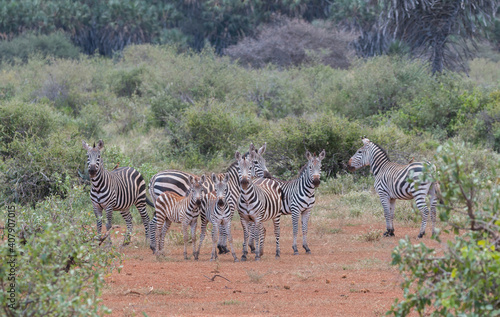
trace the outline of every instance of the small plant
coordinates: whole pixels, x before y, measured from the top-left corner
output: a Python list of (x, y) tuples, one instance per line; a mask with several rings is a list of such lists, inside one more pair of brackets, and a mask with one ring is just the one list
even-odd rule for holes
[(263, 280), (261, 279), (267, 274), (262, 274), (257, 272), (253, 270), (250, 270), (246, 272), (249, 277), (251, 282), (254, 283), (259, 283)]
[(360, 236), (360, 240), (368, 242), (372, 242), (379, 241), (382, 236), (383, 231), (381, 230), (370, 230), (369, 232), (365, 233)]

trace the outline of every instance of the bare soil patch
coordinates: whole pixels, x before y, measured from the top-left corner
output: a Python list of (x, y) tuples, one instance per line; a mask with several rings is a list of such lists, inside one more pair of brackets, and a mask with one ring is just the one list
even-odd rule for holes
[[(331, 231), (314, 222), (314, 214), (310, 226), (308, 241), (313, 254), (307, 255), (301, 247), (301, 254), (294, 257), (292, 247), (292, 227), (290, 218), (283, 218), (281, 233), (281, 259), (275, 259), (275, 241), (271, 223), (266, 223), (267, 232), (264, 257), (256, 263), (251, 255), (250, 261), (234, 263), (231, 254), (220, 255), (218, 261), (210, 262), (211, 239), (205, 239), (199, 261), (183, 259), (183, 246), (167, 241), (166, 248), (167, 256), (159, 261), (145, 244), (142, 231), (135, 236), (132, 245), (123, 248), (124, 257), (123, 268), (120, 273), (115, 271), (106, 279), (107, 283), (102, 296), (104, 305), (112, 309), (112, 316), (143, 316), (143, 312), (150, 316), (231, 316), (235, 315), (258, 316), (383, 316), (397, 298), (402, 298), (401, 279), (397, 269), (390, 265), (392, 249), (398, 244), (399, 238), (409, 235), (415, 243), (423, 242), (428, 245), (437, 245), (427, 237), (417, 241), (418, 227), (402, 227), (396, 223), (396, 238), (376, 238), (378, 232), (382, 233), (384, 229), (383, 218), (376, 224), (368, 224), (356, 219), (351, 222), (331, 220)], [(233, 221), (234, 240), (238, 256), (241, 257), (242, 231), (239, 221)], [(179, 224), (170, 230), (180, 232)], [(114, 244), (121, 242), (119, 237), (114, 237)], [(300, 233), (299, 246), (303, 241)]]

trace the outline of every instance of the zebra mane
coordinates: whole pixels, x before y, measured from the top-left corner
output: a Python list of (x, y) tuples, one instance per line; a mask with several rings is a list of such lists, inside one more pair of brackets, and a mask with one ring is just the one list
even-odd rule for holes
[(386, 157), (388, 161), (391, 161), (388, 155), (386, 150), (384, 148), (377, 144), (371, 141), (372, 144), (376, 146), (376, 147), (382, 151), (382, 152)]

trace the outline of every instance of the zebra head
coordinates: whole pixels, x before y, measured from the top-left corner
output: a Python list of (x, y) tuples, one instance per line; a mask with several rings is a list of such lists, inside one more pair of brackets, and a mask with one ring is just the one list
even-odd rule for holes
[(103, 140), (99, 140), (97, 146), (95, 145), (95, 141), (93, 146), (94, 147), (92, 147), (83, 140), (82, 143), (83, 147), (87, 152), (87, 162), (90, 178), (94, 178), (101, 167), (101, 151), (104, 146)]
[(321, 162), (324, 158), (326, 154), (326, 153), (324, 149), (323, 150), (317, 157), (306, 150), (306, 158), (308, 159), (307, 170), (308, 175), (310, 180), (316, 189), (320, 184)]
[(200, 207), (202, 203), (204, 193), (206, 193), (206, 190), (203, 184), (205, 181), (205, 175), (202, 175), (200, 178), (191, 176), (189, 178), (190, 190), (191, 200), (195, 203), (197, 207)]
[(226, 203), (226, 199), (228, 191), (228, 186), (227, 184), (229, 180), (229, 174), (224, 174), (224, 176), (219, 177), (219, 176), (213, 173), (212, 174), (212, 180), (214, 184), (216, 197), (217, 201), (217, 205), (222, 208)]
[(252, 171), (252, 176), (254, 177), (265, 178), (270, 178), (272, 177), (268, 170), (267, 171), (266, 162), (262, 155), (263, 155), (266, 149), (267, 142), (265, 142), (263, 146), (257, 150), (252, 142), (250, 145), (249, 153), (254, 153)]
[(235, 157), (237, 161), (238, 165), (238, 169), (239, 179), (240, 185), (243, 190), (247, 190), (248, 186), (251, 184), (252, 180), (252, 173), (251, 173), (255, 152), (251, 151), (247, 157), (242, 156), (238, 150), (235, 154)]
[(349, 160), (347, 166), (348, 170), (351, 171), (351, 172), (368, 165), (370, 165), (369, 158), (369, 150), (371, 141), (367, 138), (362, 136), (362, 140), (364, 144), (363, 147), (359, 148), (356, 152)]

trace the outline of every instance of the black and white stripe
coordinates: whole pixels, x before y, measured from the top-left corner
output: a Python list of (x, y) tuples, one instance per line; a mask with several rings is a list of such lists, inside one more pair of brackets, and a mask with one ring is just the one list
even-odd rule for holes
[(319, 186), (320, 182), (321, 162), (325, 156), (325, 149), (317, 157), (306, 150), (306, 157), (308, 161), (301, 169), (297, 178), (287, 181), (276, 179), (279, 183), (281, 187), (283, 205), (282, 214), (287, 215), (292, 215), (293, 233), (293, 246), (294, 254), (298, 254), (297, 243), (299, 216), (301, 217), (302, 225), (303, 243), (303, 247), (309, 255), (310, 251), (307, 242), (308, 223), (312, 208), (315, 202), (315, 189)]
[[(243, 158), (240, 153), (236, 152), (235, 157), (238, 163), (240, 191), (240, 195), (238, 203), (238, 209), (244, 233), (243, 252), (242, 261), (246, 261), (248, 252), (247, 245), (250, 233), (256, 242), (255, 260), (259, 260), (263, 252), (265, 229), (262, 222), (272, 219), (274, 224), (274, 229), (276, 240), (276, 258), (280, 257), (280, 248), (279, 244), (280, 234), (280, 220), (282, 204), (281, 194), (282, 195), (280, 186), (278, 182), (270, 178), (256, 178), (252, 176), (251, 168), (254, 152), (250, 152), (250, 158)], [(251, 223), (253, 223), (253, 229), (251, 229)]]
[[(415, 199), (416, 204), (422, 215), (422, 221), (420, 231), (418, 237), (420, 238), (424, 236), (429, 212), (425, 196), (430, 195), (430, 205), (432, 225), (432, 231), (434, 234), (437, 201), (436, 192), (438, 189), (438, 184), (434, 182), (422, 182), (420, 178), (424, 168), (424, 163), (416, 162), (404, 165), (396, 163), (390, 161), (385, 151), (380, 147), (366, 138), (362, 138), (364, 145), (351, 158), (348, 163), (348, 168), (352, 171), (356, 170), (365, 166), (369, 166), (375, 178), (375, 188), (380, 198), (381, 203), (384, 209), (387, 230), (383, 236), (394, 236), (394, 228), (393, 224), (395, 205), (396, 199), (407, 200)], [(418, 189), (416, 185), (418, 182)]]
[[(165, 191), (173, 192), (181, 196), (185, 196), (188, 192), (189, 186), (189, 176), (196, 176), (191, 173), (175, 170), (165, 170), (158, 173), (152, 177), (149, 183), (149, 191), (153, 201)], [(231, 214), (231, 219), (234, 214), (240, 191), (239, 187), (238, 170), (236, 162), (229, 166), (225, 173), (229, 176), (228, 184), (229, 196), (227, 201)], [(252, 172), (259, 177), (270, 177), (266, 167), (265, 160), (262, 156), (266, 148), (266, 143), (257, 151), (252, 143), (249, 150), (255, 152), (253, 159), (253, 168)], [(224, 253), (228, 251), (226, 247), (226, 235), (224, 226), (220, 235), (219, 246), (219, 250)], [(214, 188), (212, 181), (208, 176), (204, 185), (208, 192), (212, 192)], [(204, 212), (202, 210), (201, 219), (202, 226), (207, 224), (208, 220), (205, 219)], [(150, 221), (150, 227), (156, 227), (156, 216)], [(151, 242), (155, 240), (155, 232), (151, 229), (152, 238)], [(154, 244), (151, 247), (153, 250)]]
[[(164, 249), (164, 242), (165, 236), (172, 223), (181, 223), (184, 240), (184, 258), (188, 260), (187, 253), (187, 244), (189, 239), (188, 234), (188, 227), (191, 227), (191, 235), (193, 247), (193, 255), (196, 256), (196, 227), (198, 218), (206, 191), (202, 184), (206, 181), (204, 175), (200, 178), (191, 176), (189, 180), (190, 184), (189, 194), (185, 197), (173, 192), (166, 192), (162, 194), (156, 199), (155, 206), (155, 214), (158, 220), (155, 228), (156, 236), (160, 238), (155, 241), (154, 248), (155, 254), (162, 254)], [(163, 232), (164, 224), (166, 229)]]
[(124, 239), (124, 245), (130, 243), (130, 235), (132, 231), (132, 217), (130, 213), (130, 207), (135, 205), (141, 216), (145, 229), (146, 240), (149, 238), (149, 217), (146, 210), (146, 203), (153, 204), (147, 199), (146, 192), (146, 184), (141, 174), (133, 168), (129, 167), (122, 167), (109, 171), (104, 168), (101, 159), (101, 151), (104, 146), (103, 140), (99, 140), (98, 144), (92, 147), (83, 141), (83, 147), (87, 152), (87, 163), (92, 186), (90, 195), (97, 221), (97, 231), (100, 237), (102, 228), (102, 211), (105, 210), (107, 219), (106, 230), (109, 231), (111, 227), (112, 215), (114, 210), (118, 210), (126, 222), (127, 228), (127, 232)]
[(238, 260), (234, 250), (231, 229), (232, 214), (227, 201), (229, 199), (230, 193), (228, 186), (229, 174), (212, 174), (211, 178), (214, 186), (215, 190), (208, 194), (202, 203), (204, 212), (202, 214), (200, 242), (195, 258), (197, 261), (200, 251), (207, 229), (207, 223), (209, 222), (213, 225), (212, 234), (212, 241), (213, 243), (211, 261), (217, 259), (216, 244), (217, 246), (217, 237), (226, 233), (230, 246), (231, 252), (236, 263)]

